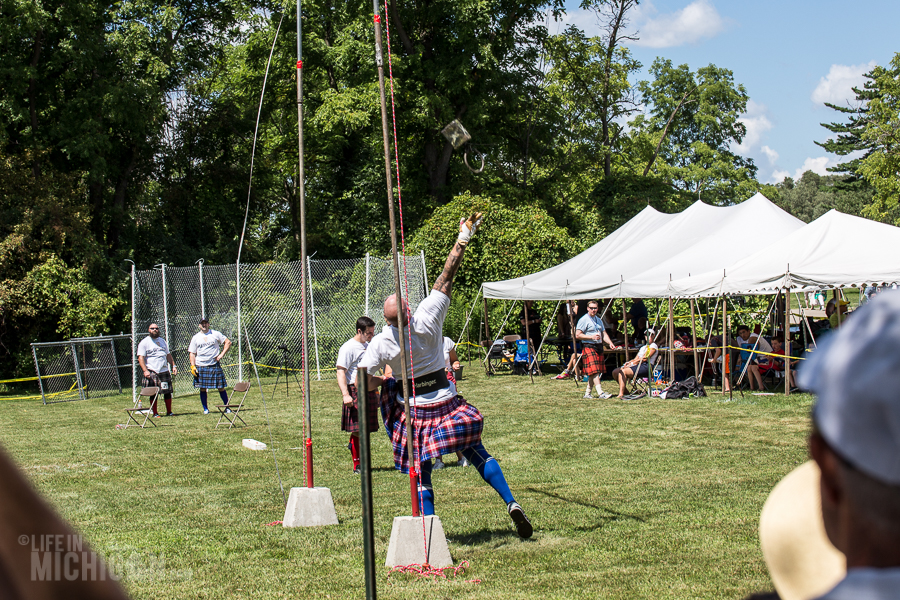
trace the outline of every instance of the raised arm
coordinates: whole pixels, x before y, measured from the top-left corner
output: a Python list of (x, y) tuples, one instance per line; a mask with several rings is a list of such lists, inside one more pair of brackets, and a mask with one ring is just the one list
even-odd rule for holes
[(483, 218), (482, 213), (474, 213), (466, 219), (461, 219), (459, 229), (459, 236), (445, 263), (443, 271), (436, 280), (432, 290), (439, 291), (450, 297), (452, 289), (452, 283), (463, 257), (466, 248), (469, 241), (481, 223)]

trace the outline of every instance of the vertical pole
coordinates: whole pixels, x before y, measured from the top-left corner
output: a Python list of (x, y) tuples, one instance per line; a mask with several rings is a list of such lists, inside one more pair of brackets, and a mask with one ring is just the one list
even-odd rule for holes
[(733, 398), (733, 382), (731, 376), (731, 366), (729, 358), (726, 353), (729, 349), (727, 348), (728, 332), (727, 298), (723, 296), (723, 369), (723, 394), (725, 378), (727, 378), (729, 385), (729, 393)]
[(785, 387), (785, 395), (790, 395), (790, 383), (791, 367), (790, 360), (791, 354), (790, 325), (790, 292), (789, 288), (785, 288), (785, 323), (784, 336), (785, 338), (783, 348), (785, 355), (785, 367), (784, 371)]
[(45, 405), (47, 404), (44, 390), (42, 380), (39, 364), (36, 351), (36, 347), (35, 348), (34, 344), (31, 345), (33, 354), (36, 372), (38, 382), (43, 404)]
[(201, 319), (206, 318), (205, 305), (205, 295), (204, 284), (203, 269), (204, 259), (200, 258), (198, 262), (199, 266), (199, 274), (200, 296), (200, 313)]
[(76, 380), (79, 391), (79, 396), (83, 401), (87, 398), (81, 375), (81, 370), (77, 355), (77, 351), (74, 344), (70, 344), (69, 347), (72, 353), (74, 369), (76, 376)]
[(311, 431), (312, 433), (311, 418), (310, 387), (308, 345), (308, 318), (306, 309), (308, 277), (307, 250), (305, 196), (304, 148), (303, 137), (302, 51), (302, 29), (301, 0), (297, 0), (296, 9), (297, 39), (297, 62), (296, 66), (297, 78), (298, 145), (298, 197), (300, 208), (301, 246), (301, 322), (301, 354), (302, 360), (304, 409), (306, 422), (305, 427), (308, 436), (305, 441), (306, 455), (307, 485), (310, 489), (314, 487)]
[(241, 310), (241, 290), (240, 267), (239, 257), (236, 266), (236, 298), (237, 322), (238, 370), (238, 380), (243, 382), (243, 370), (242, 349), (241, 322), (242, 313)]
[(836, 287), (834, 292), (835, 304), (835, 309), (837, 312), (837, 319), (838, 327), (842, 326), (841, 302), (843, 298), (842, 290)]
[(365, 261), (365, 301), (364, 314), (369, 317), (369, 296), (370, 274), (370, 255), (367, 251)]
[(138, 364), (136, 358), (136, 305), (135, 301), (136, 297), (136, 268), (134, 263), (132, 263), (131, 272), (132, 281), (131, 282), (131, 354), (132, 380), (132, 386), (133, 406), (136, 406), (137, 400), (137, 387), (138, 383), (137, 376), (137, 368)]
[(374, 538), (373, 496), (371, 470), (370, 437), (368, 418), (368, 375), (366, 367), (357, 370), (358, 413), (362, 416), (359, 420), (360, 456), (361, 464), (361, 484), (365, 581), (366, 599), (375, 600), (377, 591)]
[(698, 383), (700, 383), (703, 375), (699, 369), (699, 363), (697, 349), (696, 324), (695, 301), (692, 297), (690, 301), (692, 329), (692, 339), (693, 359), (695, 375), (697, 379)]
[[(526, 357), (530, 366), (531, 348), (530, 336), (529, 317), (529, 312), (527, 302), (523, 300), (523, 311), (525, 322), (526, 346)], [(530, 377), (532, 383), (534, 383), (533, 375), (530, 368), (528, 370)]]
[(429, 287), (428, 285), (427, 272), (426, 262), (424, 253), (424, 249), (420, 251), (423, 273), (423, 278), (425, 295), (427, 298), (427, 291)]
[(580, 370), (577, 354), (576, 325), (574, 321), (574, 306), (571, 300), (567, 300), (567, 305), (568, 317), (570, 325), (572, 348), (575, 359), (575, 365), (573, 369), (572, 377), (580, 382), (579, 378), (577, 376)]
[[(626, 363), (629, 359), (629, 349), (627, 327), (628, 329), (628, 323), (626, 317), (625, 299), (623, 296), (622, 301), (622, 313), (623, 331), (624, 339), (625, 359)], [(573, 330), (573, 336), (574, 334), (574, 328)], [(652, 373), (651, 378), (652, 380)]]
[(163, 302), (165, 340), (168, 347), (172, 348), (169, 339), (168, 313), (167, 306), (166, 270), (166, 265), (162, 262), (161, 269), (162, 276), (161, 277)]
[(314, 297), (311, 274), (312, 274), (311, 267), (311, 261), (309, 257), (307, 257), (307, 261), (308, 273), (310, 278), (309, 282), (310, 300), (310, 315), (313, 327), (314, 341), (314, 345), (316, 358), (317, 376), (317, 380), (321, 380), (320, 360), (319, 355), (319, 349), (317, 335), (317, 331), (314, 301)]
[(484, 331), (485, 339), (489, 344), (493, 342), (491, 335), (489, 326), (488, 313), (488, 301), (486, 297), (483, 298), (484, 316)]
[(668, 299), (668, 318), (669, 322), (668, 333), (668, 341), (670, 350), (669, 355), (669, 380), (670, 386), (675, 380), (675, 359), (674, 336), (674, 321), (673, 300), (671, 296)]
[(414, 425), (411, 415), (411, 404), (414, 400), (409, 378), (409, 343), (406, 336), (403, 309), (403, 299), (400, 281), (399, 257), (397, 245), (397, 235), (393, 197), (393, 185), (391, 171), (388, 118), (386, 104), (383, 59), (383, 51), (380, 9), (378, 0), (373, 0), (373, 15), (375, 34), (376, 63), (378, 75), (380, 106), (381, 111), (387, 197), (389, 210), (395, 290), (398, 309), (398, 329), (401, 353), (401, 371), (407, 429), (406, 447), (410, 461), (410, 492), (413, 516), (419, 516), (418, 487), (418, 466), (413, 442), (415, 438)]
[(121, 379), (119, 375), (118, 368), (118, 364), (114, 339), (110, 337), (110, 341), (112, 354), (113, 367), (120, 395), (122, 394), (122, 390)]

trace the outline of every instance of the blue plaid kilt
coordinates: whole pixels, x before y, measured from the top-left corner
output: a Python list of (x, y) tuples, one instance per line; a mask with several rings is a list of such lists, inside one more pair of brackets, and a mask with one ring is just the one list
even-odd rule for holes
[[(415, 427), (414, 447), (420, 462), (461, 451), (480, 442), (483, 428), (483, 416), (477, 408), (467, 403), (460, 394), (449, 400), (436, 405), (415, 407), (412, 411)], [(398, 383), (394, 378), (384, 379), (381, 395), (381, 412), (386, 430), (391, 440), (395, 464), (402, 473), (409, 473), (409, 459), (405, 443), (406, 439), (406, 422), (404, 406), (397, 398)]]
[(207, 366), (201, 366), (197, 365), (198, 375), (194, 380), (194, 388), (215, 389), (228, 387), (223, 370), (218, 362), (213, 365)]
[[(342, 404), (341, 430), (352, 433), (359, 433), (358, 393), (357, 386), (353, 385), (348, 385), (348, 390), (353, 400), (352, 405)], [(367, 422), (370, 433), (378, 430), (379, 426), (378, 413), (380, 400), (380, 396), (378, 390), (371, 390), (368, 394), (368, 402), (367, 406), (368, 418)]]

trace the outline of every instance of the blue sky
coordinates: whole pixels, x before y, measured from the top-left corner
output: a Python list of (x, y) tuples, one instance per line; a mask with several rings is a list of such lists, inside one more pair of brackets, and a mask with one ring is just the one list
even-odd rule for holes
[[(823, 102), (845, 105), (853, 100), (851, 85), (862, 85), (862, 74), (877, 64), (886, 65), (900, 48), (897, 26), (900, 21), (900, 3), (877, 0), (852, 3), (832, 1), (802, 2), (763, 0), (740, 2), (718, 0), (657, 0), (642, 2), (632, 16), (631, 29), (637, 29), (640, 40), (629, 44), (634, 56), (648, 67), (658, 55), (672, 60), (676, 65), (687, 63), (693, 70), (711, 63), (732, 70), (736, 82), (744, 85), (751, 99), (743, 119), (749, 132), (738, 152), (755, 160), (759, 181), (769, 183), (810, 170), (826, 175), (826, 168), (842, 160), (814, 144), (814, 140), (823, 141), (830, 135), (819, 123), (843, 120), (840, 114), (824, 106)], [(593, 14), (580, 11), (577, 0), (567, 0), (567, 21), (576, 24), (590, 34), (599, 34)], [(647, 77), (643, 72), (635, 80)]]

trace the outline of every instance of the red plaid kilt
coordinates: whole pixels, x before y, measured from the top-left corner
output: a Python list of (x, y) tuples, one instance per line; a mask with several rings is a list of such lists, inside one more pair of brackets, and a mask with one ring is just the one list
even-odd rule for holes
[(582, 367), (584, 374), (589, 376), (606, 373), (605, 359), (604, 355), (597, 347), (585, 345), (583, 348)]
[[(483, 417), (478, 409), (467, 403), (462, 396), (458, 395), (449, 400), (436, 405), (416, 407), (413, 411), (415, 427), (415, 449), (421, 462), (466, 449), (480, 442), (483, 425)], [(406, 422), (403, 404), (397, 398), (398, 385), (394, 378), (384, 379), (381, 395), (381, 410), (386, 430), (391, 439), (395, 465), (404, 473), (409, 473), (409, 459), (405, 443), (406, 439)]]
[[(359, 433), (358, 394), (356, 385), (348, 385), (348, 390), (353, 399), (353, 405), (342, 404), (341, 430), (348, 432), (355, 433)], [(379, 429), (378, 409), (380, 400), (380, 394), (376, 389), (368, 392), (368, 423), (369, 431), (373, 432)]]
[(455, 377), (454, 371), (451, 369), (445, 369), (447, 376), (448, 381), (452, 382), (455, 384), (457, 383)]

